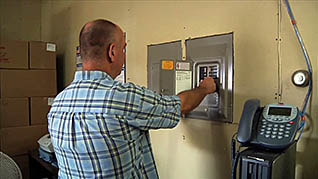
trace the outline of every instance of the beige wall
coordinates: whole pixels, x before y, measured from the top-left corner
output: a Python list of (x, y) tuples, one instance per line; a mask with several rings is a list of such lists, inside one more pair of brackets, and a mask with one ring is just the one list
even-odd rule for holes
[(41, 0), (0, 0), (0, 40), (41, 40)]
[[(229, 32), (234, 32), (234, 112), (235, 124), (228, 124), (192, 119), (182, 120), (174, 130), (158, 130), (151, 133), (155, 155), (160, 176), (164, 179), (183, 179), (230, 178), (231, 173), (230, 150), (230, 140), (237, 127), (244, 101), (250, 98), (261, 98), (262, 105), (277, 102), (275, 94), (278, 90), (277, 53), (276, 43), (277, 31), (277, 1), (233, 1), (203, 1), (199, 2), (191, 1), (49, 1), (41, 0), (41, 36), (43, 41), (56, 41), (58, 48), (58, 57), (63, 60), (65, 85), (71, 82), (75, 68), (75, 48), (78, 44), (78, 34), (82, 25), (91, 20), (98, 18), (106, 18), (120, 25), (127, 34), (127, 80), (145, 86), (147, 82), (147, 71), (146, 67), (147, 59), (147, 45), (177, 40)], [(310, 56), (314, 70), (314, 92), (309, 110), (310, 114), (309, 126), (304, 135), (298, 147), (297, 164), (297, 178), (312, 178), (318, 175), (317, 162), (312, 160), (318, 147), (318, 132), (317, 128), (318, 108), (317, 93), (318, 75), (318, 26), (316, 22), (318, 17), (318, 1), (302, 1), (298, 0), (291, 3), (297, 22)], [(307, 89), (294, 87), (291, 82), (291, 75), (295, 70), (305, 68), (305, 63), (296, 38), (288, 18), (285, 6), (282, 7), (282, 42), (281, 51), (283, 75), (283, 102), (293, 104), (301, 107), (303, 99)]]

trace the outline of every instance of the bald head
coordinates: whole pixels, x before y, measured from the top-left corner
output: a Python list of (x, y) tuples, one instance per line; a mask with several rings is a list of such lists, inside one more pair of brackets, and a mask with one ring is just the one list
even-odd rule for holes
[(95, 20), (84, 25), (84, 26), (81, 30), (79, 39), (80, 47), (80, 51), (81, 57), (83, 61), (88, 60), (93, 60), (97, 61), (99, 60), (103, 60), (107, 57), (106, 53), (111, 43), (115, 43), (117, 41), (116, 37), (116, 33), (118, 33), (119, 29), (115, 24), (109, 21), (100, 19), (99, 20)]

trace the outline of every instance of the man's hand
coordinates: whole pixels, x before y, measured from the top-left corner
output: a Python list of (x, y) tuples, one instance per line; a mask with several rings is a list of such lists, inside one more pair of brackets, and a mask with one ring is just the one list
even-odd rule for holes
[(216, 91), (216, 85), (214, 79), (210, 77), (205, 77), (207, 78), (203, 78), (205, 79), (201, 81), (198, 88), (203, 89), (204, 89), (205, 92), (206, 90), (206, 94), (208, 94), (212, 93)]
[(181, 101), (181, 113), (184, 114), (191, 111), (192, 110), (198, 106), (207, 94), (209, 94), (215, 92), (216, 88), (216, 85), (213, 79), (214, 78), (208, 77), (206, 78), (200, 82), (199, 87), (195, 88), (191, 90), (184, 91), (179, 93), (178, 95)]

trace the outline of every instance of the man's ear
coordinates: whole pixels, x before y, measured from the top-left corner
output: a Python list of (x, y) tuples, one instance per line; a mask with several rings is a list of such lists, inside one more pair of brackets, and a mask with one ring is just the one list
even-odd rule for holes
[(115, 44), (113, 43), (112, 42), (109, 46), (107, 54), (108, 54), (109, 59), (110, 63), (112, 63), (114, 58), (115, 52)]

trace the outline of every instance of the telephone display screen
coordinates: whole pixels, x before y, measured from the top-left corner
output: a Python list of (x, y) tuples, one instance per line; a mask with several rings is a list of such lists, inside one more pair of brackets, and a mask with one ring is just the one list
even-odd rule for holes
[(284, 108), (278, 107), (280, 108), (276, 107), (270, 107), (269, 110), (268, 115), (277, 115), (286, 116), (290, 116), (291, 114), (291, 110), (293, 109), (289, 108)]

